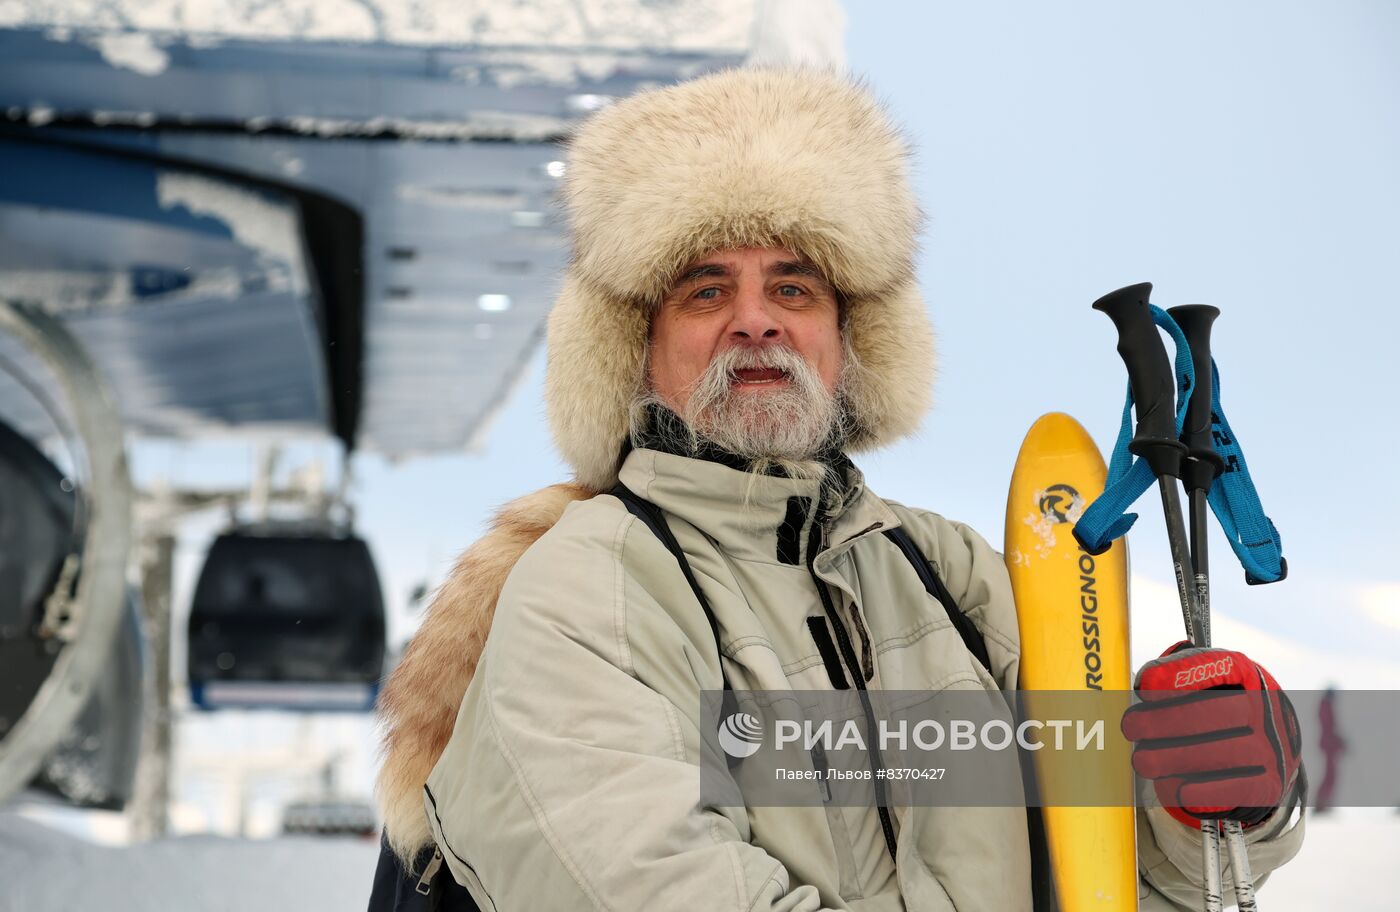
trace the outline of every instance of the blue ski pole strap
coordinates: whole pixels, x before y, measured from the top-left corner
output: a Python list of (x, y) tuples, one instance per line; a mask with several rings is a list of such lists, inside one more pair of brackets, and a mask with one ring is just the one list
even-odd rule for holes
[[(1103, 553), (1118, 538), (1127, 533), (1137, 519), (1137, 514), (1125, 512), (1154, 483), (1155, 477), (1146, 460), (1133, 456), (1129, 449), (1133, 434), (1133, 395), (1129, 384), (1119, 435), (1111, 457), (1105, 491), (1084, 511), (1072, 531), (1083, 548), (1092, 554)], [(1193, 388), (1195, 376), (1189, 345), (1182, 330), (1166, 312), (1153, 305), (1148, 305), (1155, 323), (1172, 335), (1175, 346), (1174, 370), (1178, 393), (1175, 427), (1178, 436), (1183, 426), (1189, 399), (1183, 392)]]
[(1280, 581), (1286, 574), (1286, 564), (1282, 556), (1281, 538), (1272, 521), (1265, 514), (1250, 475), (1237, 437), (1231, 429), (1221, 406), (1219, 367), (1212, 361), (1215, 380), (1212, 401), (1212, 428), (1216, 451), (1224, 461), (1223, 471), (1215, 480), (1208, 494), (1208, 500), (1251, 584), (1259, 584)]

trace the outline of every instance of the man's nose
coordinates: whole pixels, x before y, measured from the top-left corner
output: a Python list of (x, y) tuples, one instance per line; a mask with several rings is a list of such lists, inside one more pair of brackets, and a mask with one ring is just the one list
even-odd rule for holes
[(729, 331), (731, 338), (745, 340), (752, 343), (757, 342), (770, 343), (780, 341), (784, 335), (777, 308), (766, 296), (762, 287), (741, 286), (734, 298)]

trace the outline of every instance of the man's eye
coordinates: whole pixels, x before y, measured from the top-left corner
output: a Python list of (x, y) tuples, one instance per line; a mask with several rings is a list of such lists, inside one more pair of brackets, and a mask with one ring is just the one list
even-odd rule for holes
[(699, 290), (693, 296), (693, 297), (704, 300), (709, 300), (715, 298), (719, 293), (719, 289), (714, 287), (710, 287)]
[(799, 286), (791, 285), (784, 285), (779, 287), (778, 291), (781, 296), (796, 296), (805, 294), (805, 290)]

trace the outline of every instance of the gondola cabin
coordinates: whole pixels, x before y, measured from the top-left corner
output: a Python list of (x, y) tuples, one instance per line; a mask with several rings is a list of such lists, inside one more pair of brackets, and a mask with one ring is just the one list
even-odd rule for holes
[(385, 660), (385, 613), (378, 576), (367, 543), (354, 535), (258, 534), (245, 530), (220, 534), (210, 548), (196, 586), (188, 625), (188, 678), (194, 703), (201, 708), (269, 708), (314, 711), (367, 711), (373, 708)]

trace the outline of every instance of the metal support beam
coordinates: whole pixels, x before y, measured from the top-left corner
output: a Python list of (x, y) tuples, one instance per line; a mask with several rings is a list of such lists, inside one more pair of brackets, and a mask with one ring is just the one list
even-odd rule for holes
[(172, 670), (171, 665), (173, 560), (176, 538), (167, 530), (143, 541), (140, 562), (143, 618), (150, 655), (152, 693), (147, 703), (148, 710), (144, 720), (135, 794), (129, 810), (132, 839), (149, 840), (166, 836), (168, 829), (173, 760)]

